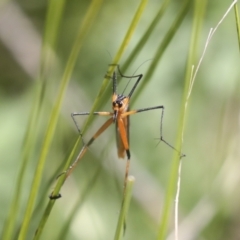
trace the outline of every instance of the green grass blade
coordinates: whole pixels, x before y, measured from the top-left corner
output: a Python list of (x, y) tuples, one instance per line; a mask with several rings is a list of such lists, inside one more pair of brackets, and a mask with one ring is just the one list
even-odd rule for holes
[[(90, 180), (84, 188), (81, 193), (81, 195), (72, 210), (68, 217), (68, 219), (66, 220), (64, 225), (59, 233), (57, 238), (55, 239), (67, 239), (67, 235), (69, 231), (71, 224), (74, 219), (74, 218), (85, 201), (94, 185), (96, 184), (102, 171), (102, 165), (99, 165), (99, 166), (96, 171), (93, 175), (92, 179)], [(92, 187), (89, 187), (90, 186)]]
[[(23, 180), (25, 175), (25, 171), (29, 161), (31, 152), (31, 148), (32, 150), (34, 145), (36, 134), (36, 128), (40, 113), (44, 94), (45, 92), (44, 82), (44, 78), (48, 64), (51, 61), (48, 61), (48, 52), (47, 42), (54, 49), (56, 39), (58, 32), (58, 28), (60, 21), (65, 0), (60, 0), (62, 1), (50, 1), (48, 12), (47, 24), (46, 30), (44, 34), (44, 38), (42, 48), (42, 54), (40, 60), (41, 64), (40, 69), (41, 67), (39, 79), (37, 79), (41, 82), (37, 84), (36, 95), (30, 116), (28, 127), (26, 131), (23, 143), (23, 149), (21, 159), (21, 165), (16, 184), (15, 188), (12, 202), (10, 206), (10, 211), (5, 224), (2, 235), (1, 239), (5, 240), (11, 239), (14, 232), (14, 227), (17, 216), (20, 203), (22, 188)], [(56, 6), (56, 2), (58, 4), (56, 8)]]
[[(116, 64), (118, 63), (126, 48), (136, 28), (142, 14), (145, 8), (148, 1), (146, 0), (142, 0), (131, 23), (127, 33), (120, 47), (118, 52), (115, 57), (113, 61), (114, 64)], [(111, 69), (112, 68), (108, 69), (111, 70)], [(110, 73), (111, 75), (111, 72)]]
[(124, 72), (126, 69), (134, 60), (140, 52), (140, 51), (147, 42), (153, 31), (157, 25), (159, 23), (169, 4), (169, 0), (165, 0), (160, 7), (156, 15), (150, 25), (147, 29), (143, 36), (130, 55), (125, 62), (121, 67), (122, 71)]
[[(45, 225), (47, 221), (53, 207), (55, 203), (55, 202), (54, 198), (53, 200), (50, 199), (48, 204), (43, 215), (41, 219), (38, 227), (35, 233), (35, 235), (33, 239), (35, 240), (39, 239), (41, 235)], [(61, 187), (66, 179), (65, 176), (67, 175), (63, 174), (62, 175), (58, 177), (58, 180), (53, 192), (52, 193), (51, 195), (53, 196), (57, 196), (58, 195), (61, 188)], [(78, 147), (80, 138), (78, 138), (67, 160), (65, 165), (65, 169), (69, 166), (73, 158), (77, 148)]]
[(235, 3), (234, 8), (235, 13), (236, 25), (238, 38), (239, 50), (240, 48), (240, 28), (239, 15), (238, 10), (237, 3)]
[[(14, 229), (19, 209), (20, 202), (22, 189), (23, 181), (28, 163), (30, 158), (31, 151), (29, 150), (33, 148), (33, 147), (35, 139), (35, 133), (34, 128), (35, 130), (38, 115), (39, 111), (39, 94), (35, 94), (38, 96), (35, 100), (33, 106), (30, 117), (27, 130), (23, 141), (23, 147), (22, 156), (20, 157), (21, 161), (20, 171), (19, 172), (17, 178), (16, 184), (12, 201), (10, 206), (10, 210), (5, 223), (2, 234), (1, 239), (6, 240), (11, 239), (14, 232)], [(37, 86), (38, 88), (38, 92), (39, 90), (39, 86)]]
[(60, 85), (55, 104), (51, 113), (49, 122), (44, 139), (42, 148), (35, 173), (31, 188), (29, 199), (27, 205), (27, 207), (18, 239), (25, 240), (33, 209), (37, 195), (41, 180), (42, 174), (46, 159), (47, 153), (48, 153), (53, 136), (56, 126), (60, 110), (66, 89), (76, 61), (78, 54), (83, 42), (83, 40), (87, 33), (98, 11), (102, 1), (100, 0), (94, 0), (91, 4), (82, 24), (77, 36), (68, 61)]
[(45, 26), (45, 30), (41, 54), (40, 71), (40, 80), (44, 82), (46, 85), (46, 81), (49, 74), (49, 69), (51, 69), (53, 62), (53, 53), (56, 46), (59, 28), (61, 21), (63, 13), (64, 8), (66, 3), (66, 0), (51, 0), (49, 3), (48, 9)]
[(135, 101), (141, 93), (146, 86), (146, 84), (150, 81), (155, 69), (158, 65), (158, 63), (169, 44), (179, 28), (185, 17), (190, 8), (191, 2), (191, 0), (185, 0), (180, 11), (175, 20), (171, 26), (169, 30), (165, 36), (162, 42), (158, 48), (149, 68), (147, 72), (144, 76), (144, 80), (138, 88), (138, 90), (133, 97), (132, 102), (133, 104)]
[[(184, 92), (182, 101), (181, 110), (176, 144), (176, 148), (182, 151), (182, 141), (183, 137), (184, 125), (186, 113), (186, 103), (189, 90), (191, 71), (191, 67), (196, 55), (197, 50), (198, 36), (200, 31), (203, 18), (205, 11), (205, 1), (201, 1), (197, 0), (195, 3), (194, 20), (190, 47), (189, 50), (188, 62), (186, 67), (185, 82)], [(157, 240), (161, 240), (165, 239), (169, 221), (172, 204), (173, 198), (175, 192), (177, 180), (179, 164), (179, 154), (175, 151), (174, 153), (171, 170), (170, 171), (170, 175), (167, 190), (165, 197), (162, 216), (161, 218), (159, 230)]]
[(133, 176), (129, 176), (127, 180), (126, 193), (123, 198), (122, 205), (120, 212), (119, 217), (115, 234), (114, 240), (119, 240), (123, 238), (127, 215), (130, 203), (130, 202), (132, 195), (133, 183), (134, 185), (135, 180)]

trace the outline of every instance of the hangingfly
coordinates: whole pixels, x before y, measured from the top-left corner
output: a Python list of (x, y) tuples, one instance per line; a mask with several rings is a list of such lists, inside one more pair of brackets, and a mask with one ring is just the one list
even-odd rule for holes
[[(120, 76), (124, 78), (135, 78), (137, 79), (134, 85), (128, 95), (126, 96), (117, 93), (117, 74), (115, 70), (111, 76), (113, 83), (112, 108), (112, 112), (93, 112), (93, 115), (110, 116), (110, 118), (106, 121), (83, 147), (80, 152), (76, 159), (66, 172), (63, 172), (66, 174), (66, 178), (70, 175), (75, 168), (77, 164), (82, 158), (86, 152), (88, 148), (113, 122), (116, 127), (116, 136), (118, 152), (118, 158), (125, 158), (125, 154), (127, 157), (127, 161), (125, 173), (124, 186), (124, 195), (125, 193), (126, 187), (129, 170), (130, 162), (129, 138), (129, 116), (141, 112), (145, 112), (150, 110), (161, 109), (160, 124), (160, 141), (164, 142), (172, 148), (176, 150), (176, 149), (163, 139), (162, 132), (162, 124), (164, 113), (164, 107), (163, 105), (145, 108), (134, 110), (129, 110), (129, 105), (131, 97), (143, 76), (142, 74), (137, 75), (133, 76), (125, 76), (121, 73), (119, 65), (114, 64), (110, 64), (113, 66), (117, 66)], [(90, 115), (90, 112), (82, 112), (78, 113), (72, 113), (72, 118), (77, 128), (80, 135), (82, 134), (79, 128), (75, 119), (76, 116)], [(51, 196), (52, 200), (58, 198), (58, 196)]]

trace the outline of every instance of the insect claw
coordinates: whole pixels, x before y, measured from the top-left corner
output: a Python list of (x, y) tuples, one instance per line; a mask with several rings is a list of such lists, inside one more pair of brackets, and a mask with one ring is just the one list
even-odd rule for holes
[(185, 157), (187, 156), (183, 153), (182, 153), (177, 149), (170, 144), (164, 139), (163, 139), (162, 135), (160, 138), (154, 138), (158, 140), (159, 140), (159, 141), (156, 146), (158, 146), (162, 140), (162, 142), (163, 142), (178, 153), (180, 158), (180, 159), (184, 157)]
[(62, 197), (60, 193), (59, 193), (55, 196), (51, 195), (54, 193), (52, 192), (50, 196), (49, 195), (50, 200), (56, 200)]

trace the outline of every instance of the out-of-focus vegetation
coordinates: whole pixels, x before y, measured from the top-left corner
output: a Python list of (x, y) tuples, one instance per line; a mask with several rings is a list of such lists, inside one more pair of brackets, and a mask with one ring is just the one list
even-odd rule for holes
[[(0, 5), (0, 142), (0, 187), (1, 191), (0, 204), (0, 232), (6, 231), (6, 220), (12, 206), (19, 174), (24, 156), (29, 159), (25, 168), (22, 186), (16, 209), (11, 239), (17, 239), (22, 224), (37, 163), (42, 150), (43, 140), (65, 67), (79, 28), (89, 7), (89, 1), (66, 1), (61, 12), (56, 10), (60, 17), (60, 25), (56, 27), (56, 39), (51, 38), (52, 53), (50, 62), (40, 62), (49, 58), (43, 56), (42, 41), (46, 28), (51, 29), (51, 21), (46, 21), (49, 1), (6, 1)], [(179, 239), (240, 239), (240, 203), (239, 184), (240, 180), (239, 123), (240, 96), (239, 67), (239, 51), (235, 17), (233, 9), (217, 30), (210, 43), (194, 84), (187, 112), (182, 151), (187, 155), (183, 159), (181, 177), (181, 189), (179, 203)], [(71, 112), (90, 111), (98, 93), (107, 70), (120, 46), (138, 7), (138, 1), (103, 1), (84, 39), (66, 91), (52, 142), (46, 159), (28, 232), (27, 239), (32, 239), (49, 200), (48, 198), (56, 183), (56, 176), (63, 170), (63, 166), (75, 143), (78, 133), (71, 118)], [(125, 161), (117, 158), (114, 126), (112, 126), (95, 141), (73, 174), (64, 184), (61, 190), (62, 198), (57, 200), (43, 230), (42, 239), (113, 239), (121, 206)], [(156, 110), (131, 116), (130, 140), (131, 160), (130, 174), (136, 179), (129, 211), (124, 239), (157, 239), (159, 225), (171, 167), (173, 150), (163, 143), (158, 144), (159, 133), (160, 111)], [(193, 23), (194, 5), (195, 1), (190, 2), (184, 19), (172, 39), (169, 39), (162, 55), (149, 80), (143, 77), (142, 82), (148, 82), (136, 97), (131, 109), (165, 105), (165, 111), (163, 128), (164, 138), (173, 145), (175, 144), (184, 86), (184, 81)], [(137, 49), (138, 55), (126, 68), (124, 75), (145, 74), (153, 61), (158, 48), (185, 2), (176, 0), (168, 2), (163, 16), (149, 37), (145, 45)], [(215, 27), (229, 6), (230, 2), (212, 0), (206, 2), (204, 17), (200, 25), (194, 66), (198, 62), (211, 27)], [(122, 67), (152, 22), (162, 3), (150, 0), (146, 7), (132, 38), (120, 62)], [(86, 142), (107, 118), (95, 116), (83, 137)], [(111, 85), (100, 102), (98, 111), (111, 111)], [(33, 113), (37, 118), (31, 130), (32, 140), (26, 148), (26, 134)], [(174, 223), (174, 212), (172, 212), (166, 239), (173, 239)], [(122, 92), (128, 81), (122, 80), (117, 91)], [(83, 126), (87, 117), (79, 117), (79, 126)], [(125, 93), (131, 88), (133, 81), (131, 81)]]

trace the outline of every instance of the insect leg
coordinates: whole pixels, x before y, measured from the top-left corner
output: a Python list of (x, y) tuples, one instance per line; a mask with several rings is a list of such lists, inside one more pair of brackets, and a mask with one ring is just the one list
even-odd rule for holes
[[(104, 123), (92, 137), (82, 148), (79, 154), (71, 166), (65, 171), (58, 176), (58, 177), (62, 175), (62, 174), (66, 174), (65, 180), (70, 174), (71, 174), (79, 162), (85, 154), (88, 148), (95, 140), (95, 139), (109, 127), (112, 122), (113, 124), (113, 118), (110, 118)], [(75, 120), (74, 116), (81, 115), (89, 115), (89, 112), (83, 112), (81, 113), (72, 113), (72, 117), (77, 128), (82, 137), (81, 132)], [(97, 115), (105, 116), (112, 115), (112, 113), (108, 112), (95, 112), (92, 114)], [(56, 196), (51, 195), (48, 197), (52, 200), (55, 200), (61, 197), (61, 193)]]
[(136, 110), (133, 110), (123, 113), (122, 116), (123, 117), (131, 115), (142, 112), (144, 112), (157, 109), (161, 109), (160, 126), (160, 137), (159, 139), (171, 148), (178, 152), (180, 156), (180, 157), (184, 157), (185, 155), (183, 154), (168, 142), (163, 138), (163, 124), (164, 110), (164, 106), (162, 105), (160, 106), (150, 107), (148, 108), (144, 108)]
[(66, 172), (66, 178), (70, 175), (75, 168), (77, 164), (82, 158), (85, 154), (88, 148), (95, 140), (98, 137), (113, 123), (113, 118), (111, 118), (107, 120), (98, 130), (92, 137), (83, 147), (76, 159), (73, 163), (68, 169)]
[[(79, 113), (75, 112), (71, 114), (71, 116), (76, 127), (81, 137), (82, 135), (81, 131), (80, 129), (75, 118), (77, 116), (90, 115), (90, 112), (81, 112)], [(110, 112), (93, 112), (93, 115), (107, 116), (111, 116), (113, 114)]]

